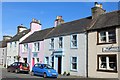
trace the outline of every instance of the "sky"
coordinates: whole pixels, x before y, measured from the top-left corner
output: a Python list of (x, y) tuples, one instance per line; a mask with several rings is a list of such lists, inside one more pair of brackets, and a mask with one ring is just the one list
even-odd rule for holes
[[(30, 27), (30, 22), (32, 21), (32, 17), (33, 18), (40, 20), (40, 21), (42, 25), (42, 29), (44, 29), (49, 28), (54, 26), (54, 21), (56, 18), (56, 16), (62, 16), (65, 22), (69, 22), (75, 20), (90, 16), (91, 16), (91, 8), (94, 7), (94, 2), (2, 2), (2, 35), (0, 39), (2, 39), (3, 34), (4, 35), (8, 35), (13, 36), (17, 33), (17, 26), (21, 24), (22, 24), (29, 29)], [(118, 3), (116, 2), (98, 2), (103, 4), (103, 9), (107, 10), (106, 11), (106, 12), (110, 12), (113, 11), (118, 10)]]

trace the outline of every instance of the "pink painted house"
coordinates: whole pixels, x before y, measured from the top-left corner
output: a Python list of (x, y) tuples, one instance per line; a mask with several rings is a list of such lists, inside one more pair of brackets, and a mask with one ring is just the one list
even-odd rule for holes
[[(30, 67), (30, 70), (32, 70), (33, 65), (36, 63), (43, 63), (44, 59), (44, 39), (49, 33), (52, 29), (55, 29), (53, 28), (47, 28), (49, 29), (40, 30), (35, 32), (20, 43), (20, 61), (24, 62), (29, 63)], [(30, 29), (35, 29), (33, 27)]]

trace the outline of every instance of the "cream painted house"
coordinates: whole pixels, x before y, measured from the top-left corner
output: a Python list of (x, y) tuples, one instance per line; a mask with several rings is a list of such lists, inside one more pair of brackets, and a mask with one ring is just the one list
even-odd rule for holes
[(88, 33), (88, 77), (103, 78), (118, 78), (120, 75), (120, 26), (119, 19), (120, 11), (115, 11), (106, 13), (102, 8), (103, 7), (96, 7), (96, 6), (92, 8), (93, 12), (93, 16), (92, 14), (93, 19), (92, 26), (89, 28)]

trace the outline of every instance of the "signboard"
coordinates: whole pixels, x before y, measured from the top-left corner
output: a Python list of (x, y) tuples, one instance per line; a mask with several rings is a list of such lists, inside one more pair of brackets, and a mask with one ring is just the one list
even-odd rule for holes
[(116, 47), (108, 47), (102, 48), (102, 52), (120, 52), (120, 46)]
[(38, 53), (37, 52), (33, 52), (33, 57), (37, 57), (38, 55)]

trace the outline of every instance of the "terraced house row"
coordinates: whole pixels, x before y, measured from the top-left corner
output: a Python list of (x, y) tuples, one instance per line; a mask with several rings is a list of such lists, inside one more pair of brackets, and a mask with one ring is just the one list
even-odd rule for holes
[(30, 24), (30, 29), (28, 29), (22, 26), (22, 25), (18, 26), (18, 33), (14, 36), (10, 40), (7, 44), (7, 60), (6, 64), (9, 65), (14, 62), (19, 60), (20, 61), (26, 62), (30, 64), (30, 71), (35, 63), (44, 63), (49, 64), (55, 69), (56, 69), (59, 74), (63, 74), (65, 72), (70, 73), (70, 75), (73, 75), (86, 77), (107, 78), (116, 78), (120, 77), (120, 34), (120, 24), (119, 22), (120, 10), (106, 13), (104, 9), (102, 8), (102, 4), (95, 3), (95, 7), (91, 8), (92, 16), (90, 16), (77, 20), (76, 20), (69, 22), (64, 22), (64, 21), (61, 16), (57, 16), (56, 20), (55, 21), (55, 26), (50, 28), (44, 29), (42, 29), (42, 26), (39, 20), (33, 19), (31, 23)]

